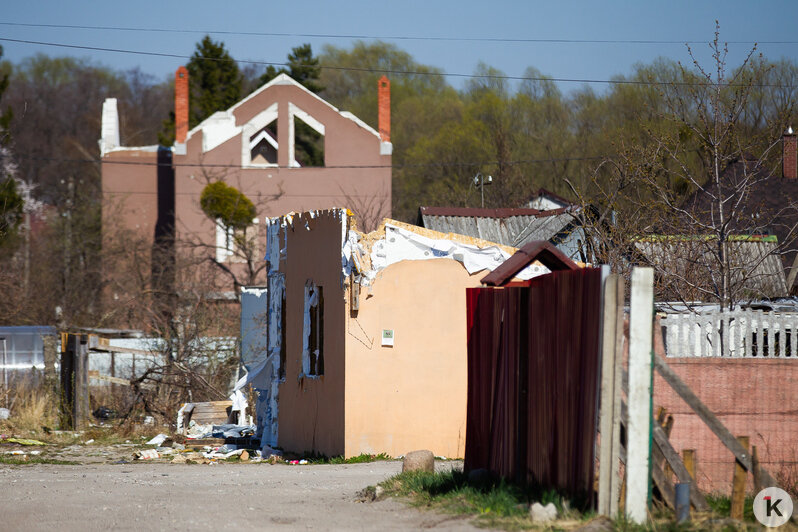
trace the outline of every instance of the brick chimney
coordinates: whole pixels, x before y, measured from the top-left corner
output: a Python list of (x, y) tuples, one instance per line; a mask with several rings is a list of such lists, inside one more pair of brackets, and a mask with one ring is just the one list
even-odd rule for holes
[(189, 127), (189, 87), (188, 72), (185, 66), (180, 66), (175, 73), (175, 143), (185, 143)]
[(790, 179), (798, 179), (798, 139), (790, 126), (787, 131), (783, 134), (783, 177)]
[(378, 80), (378, 128), (380, 136), (382, 142), (390, 143), (390, 80), (384, 75)]

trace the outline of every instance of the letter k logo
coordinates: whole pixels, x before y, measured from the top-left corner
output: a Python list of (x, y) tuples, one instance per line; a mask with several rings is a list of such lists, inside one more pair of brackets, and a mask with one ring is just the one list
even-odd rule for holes
[(782, 517), (783, 515), (778, 507), (782, 500), (783, 499), (777, 499), (774, 503), (771, 496), (767, 496), (763, 498), (766, 502), (766, 514), (769, 518), (775, 511), (776, 516)]

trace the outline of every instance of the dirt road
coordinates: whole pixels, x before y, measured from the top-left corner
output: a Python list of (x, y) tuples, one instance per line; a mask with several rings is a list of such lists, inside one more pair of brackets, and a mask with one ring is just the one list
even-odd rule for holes
[[(210, 465), (191, 465), (160, 463), (0, 466), (0, 530), (90, 531), (95, 530), (378, 530), (475, 530), (469, 521), (459, 517), (415, 510), (398, 501), (358, 502), (358, 492), (367, 486), (376, 484), (400, 471), (402, 462), (374, 462), (364, 464), (295, 466), (285, 465), (222, 463)], [(442, 463), (438, 467), (450, 468), (452, 463)]]

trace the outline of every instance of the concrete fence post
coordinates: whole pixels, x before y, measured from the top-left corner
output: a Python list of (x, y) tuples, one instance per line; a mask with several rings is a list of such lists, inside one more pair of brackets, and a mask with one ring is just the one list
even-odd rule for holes
[(649, 268), (633, 268), (631, 286), (629, 342), (629, 378), (628, 403), (629, 417), (626, 472), (627, 482), (625, 512), (632, 521), (641, 524), (647, 521), (651, 471), (652, 409), (653, 350), (653, 270)]

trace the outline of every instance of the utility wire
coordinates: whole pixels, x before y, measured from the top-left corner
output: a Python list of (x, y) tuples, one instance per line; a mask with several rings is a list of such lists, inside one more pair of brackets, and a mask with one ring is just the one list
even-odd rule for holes
[[(96, 164), (110, 164), (136, 166), (144, 166), (202, 168), (216, 168), (254, 170), (276, 170), (285, 169), (296, 170), (298, 167), (278, 166), (246, 166), (238, 164), (202, 163), (187, 163), (135, 161), (127, 161), (110, 159), (70, 158), (52, 158), (21, 154), (15, 153), (13, 158), (45, 162)], [(463, 167), (492, 166), (504, 165), (511, 166), (526, 164), (536, 164), (577, 161), (603, 160), (613, 156), (592, 156), (590, 157), (576, 157), (533, 159), (525, 159), (509, 161), (483, 161), (456, 163), (427, 163), (384, 165), (336, 165), (320, 167), (304, 167), (307, 168), (346, 169), (375, 169), (432, 168)]]
[[(472, 42), (524, 43), (581, 44), (625, 44), (670, 45), (703, 44), (704, 40), (668, 40), (634, 39), (629, 40), (615, 39), (580, 39), (546, 38), (453, 37), (435, 36), (411, 36), (389, 35), (343, 34), (235, 31), (221, 30), (198, 30), (171, 28), (160, 28), (77, 25), (10, 22), (0, 22), (2, 26), (68, 29), (164, 33), (231, 35), (246, 36), (319, 38), (332, 39), (395, 40), (423, 41)], [(723, 41), (729, 44), (743, 44), (747, 45), (766, 44), (795, 45), (798, 41)]]
[[(621, 79), (609, 80), (582, 78), (559, 78), (542, 76), (534, 77), (482, 74), (447, 73), (435, 71), (423, 70), (408, 71), (378, 68), (366, 68), (319, 65), (318, 68), (326, 70), (373, 73), (380, 74), (425, 76), (488, 79), (515, 81), (540, 81), (597, 84), (648, 86), (675, 86), (698, 87), (716, 86), (718, 83), (706, 82), (653, 81), (631, 80)], [(9, 38), (0, 38), (0, 42), (10, 42), (73, 49), (183, 59), (190, 60), (195, 57), (179, 54), (103, 47), (99, 47)], [(244, 64), (272, 66), (291, 66), (285, 62), (277, 62), (199, 57), (204, 60), (223, 62), (231, 60), (237, 63)], [(730, 87), (783, 88), (793, 90), (794, 86), (778, 84), (754, 84), (748, 85), (728, 84)]]

